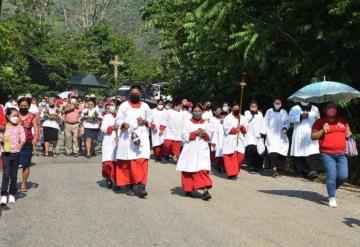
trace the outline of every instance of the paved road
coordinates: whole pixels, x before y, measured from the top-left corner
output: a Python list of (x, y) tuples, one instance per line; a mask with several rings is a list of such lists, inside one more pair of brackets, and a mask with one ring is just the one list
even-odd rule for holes
[(274, 178), (258, 175), (250, 175), (244, 170), (237, 181), (230, 181), (213, 174), (214, 186), (211, 192), (214, 198), (208, 203), (198, 199), (184, 198), (181, 191), (179, 173), (175, 171), (175, 166), (151, 162), (148, 191), (149, 195), (148, 199), (140, 199), (112, 192), (106, 188), (100, 172), (100, 156), (89, 161), (83, 158), (75, 159), (61, 156), (55, 159), (35, 158), (36, 165), (31, 168), (31, 189), (25, 194), (21, 194), (15, 205), (11, 205), (3, 211), (0, 221), (0, 246), (186, 246), (360, 246), (360, 191), (352, 188), (340, 190), (338, 198), (339, 207), (335, 209), (328, 208), (325, 202), (325, 185), (288, 177)]

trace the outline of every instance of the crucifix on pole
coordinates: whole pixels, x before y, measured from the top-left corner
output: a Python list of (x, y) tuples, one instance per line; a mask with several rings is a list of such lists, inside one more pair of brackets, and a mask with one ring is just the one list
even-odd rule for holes
[(117, 88), (118, 72), (118, 66), (122, 66), (124, 64), (123, 61), (119, 60), (118, 55), (115, 55), (114, 59), (110, 60), (109, 64), (114, 66), (114, 93), (116, 99), (117, 96)]

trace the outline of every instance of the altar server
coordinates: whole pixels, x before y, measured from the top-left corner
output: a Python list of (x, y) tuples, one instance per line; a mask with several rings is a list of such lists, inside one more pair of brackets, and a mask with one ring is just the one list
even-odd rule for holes
[(148, 105), (140, 100), (142, 89), (139, 85), (132, 85), (130, 89), (129, 101), (122, 103), (119, 108), (116, 118), (116, 124), (120, 129), (118, 136), (118, 141), (116, 157), (118, 161), (116, 167), (116, 186), (128, 186), (127, 195), (131, 196), (136, 195), (142, 198), (147, 196), (147, 192), (145, 189), (147, 183), (148, 173), (148, 161), (150, 157), (150, 148), (149, 131), (148, 127), (151, 120), (151, 111)]
[(115, 100), (111, 100), (109, 107), (109, 112), (104, 115), (103, 120), (101, 126), (101, 131), (104, 136), (102, 142), (102, 174), (106, 181), (107, 185), (109, 189), (113, 187), (113, 182), (115, 179), (116, 154), (117, 138), (117, 133), (118, 127), (115, 123), (116, 112), (117, 110), (117, 105)]
[(231, 114), (227, 115), (224, 120), (224, 137), (222, 151), (223, 149), (224, 163), (225, 171), (227, 175), (230, 179), (236, 179), (239, 173), (244, 159), (245, 145), (246, 123), (245, 117), (241, 115), (239, 105), (235, 104), (232, 109)]
[(266, 137), (265, 145), (267, 148), (272, 169), (273, 169), (273, 178), (280, 176), (280, 171), (284, 169), (285, 163), (289, 148), (289, 140), (287, 135), (287, 131), (289, 127), (288, 114), (286, 110), (282, 108), (282, 101), (279, 99), (275, 99), (273, 102), (273, 107), (267, 110), (264, 120), (264, 124), (262, 129), (261, 134)]
[(164, 109), (164, 101), (161, 99), (157, 101), (157, 107), (151, 110), (153, 119), (152, 118), (151, 128), (152, 148), (153, 146), (154, 155), (157, 161), (163, 160), (163, 151), (164, 135), (164, 131), (166, 127), (165, 116), (166, 112), (167, 113)]
[(187, 120), (185, 126), (182, 136), (184, 143), (183, 149), (179, 158), (176, 169), (182, 172), (181, 176), (182, 188), (186, 195), (187, 196), (192, 197), (195, 190), (204, 190), (204, 192), (201, 196), (201, 199), (206, 200), (212, 199), (208, 191), (212, 186), (212, 181), (209, 174), (211, 168), (209, 143), (209, 125), (207, 121), (202, 118), (203, 109), (201, 105), (196, 105), (191, 112), (193, 116), (191, 120)]
[(319, 110), (316, 106), (306, 103), (301, 102), (301, 103), (292, 107), (289, 113), (289, 121), (294, 124), (294, 129), (292, 137), (292, 142), (291, 147), (290, 154), (293, 158), (296, 172), (306, 178), (312, 180), (318, 176), (317, 172), (322, 169), (322, 164), (320, 158), (319, 144), (318, 140), (312, 140), (311, 137), (312, 127), (315, 121), (320, 118)]

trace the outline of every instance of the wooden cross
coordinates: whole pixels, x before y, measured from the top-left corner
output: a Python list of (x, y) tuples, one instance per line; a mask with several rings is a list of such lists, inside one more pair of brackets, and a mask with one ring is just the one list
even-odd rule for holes
[(124, 64), (123, 61), (119, 60), (118, 55), (115, 55), (115, 58), (111, 60), (110, 60), (109, 64), (114, 66), (114, 80), (115, 80), (114, 85), (115, 95), (115, 99), (117, 96), (117, 87), (118, 71), (118, 66), (122, 66)]

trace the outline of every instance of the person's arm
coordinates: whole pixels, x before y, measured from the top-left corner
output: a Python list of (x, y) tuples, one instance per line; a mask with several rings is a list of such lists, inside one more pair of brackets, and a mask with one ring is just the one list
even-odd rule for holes
[(346, 138), (350, 138), (352, 135), (352, 134), (351, 130), (348, 124), (346, 124)]
[(32, 143), (34, 145), (36, 145), (39, 139), (39, 128), (38, 117), (34, 117), (33, 122), (34, 133), (34, 137)]

